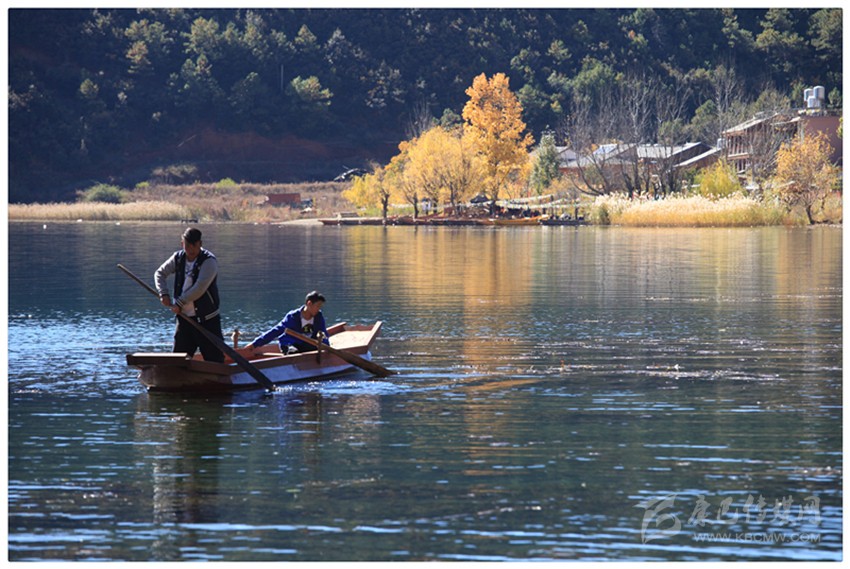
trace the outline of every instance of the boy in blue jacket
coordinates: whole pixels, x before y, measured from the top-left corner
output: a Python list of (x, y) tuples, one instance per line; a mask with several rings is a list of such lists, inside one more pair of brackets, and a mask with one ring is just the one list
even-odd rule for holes
[(321, 310), (326, 298), (322, 294), (316, 291), (312, 291), (306, 296), (304, 305), (287, 313), (285, 317), (271, 329), (259, 336), (246, 346), (246, 350), (251, 350), (268, 344), (274, 340), (278, 340), (282, 354), (316, 350), (315, 347), (286, 334), (284, 330), (289, 329), (315, 339), (321, 334), (323, 343), (329, 345), (328, 335), (325, 320)]

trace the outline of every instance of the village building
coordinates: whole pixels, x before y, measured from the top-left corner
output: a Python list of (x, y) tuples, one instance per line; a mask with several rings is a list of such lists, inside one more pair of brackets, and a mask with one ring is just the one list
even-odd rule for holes
[(842, 143), (839, 137), (840, 115), (824, 109), (824, 87), (816, 87), (805, 91), (806, 109), (778, 112), (763, 112), (722, 132), (715, 148), (699, 141), (676, 145), (611, 143), (599, 145), (590, 155), (580, 155), (568, 147), (557, 147), (560, 172), (576, 180), (588, 175), (607, 179), (610, 191), (626, 191), (629, 184), (628, 177), (639, 171), (643, 177), (657, 180), (662, 176), (673, 174), (677, 179), (682, 180), (685, 172), (706, 168), (721, 158), (726, 160), (734, 169), (745, 185), (752, 188), (762, 176), (770, 171), (781, 146), (796, 137), (803, 138), (821, 133), (825, 134), (832, 149), (831, 161), (838, 166), (842, 165)]
[(783, 112), (763, 112), (748, 120), (724, 131), (719, 142), (726, 160), (731, 164), (742, 179), (751, 181), (768, 164), (772, 162), (781, 145), (797, 137), (805, 138), (821, 133), (825, 134), (832, 149), (831, 161), (838, 166), (842, 165), (842, 145), (839, 136), (840, 116), (823, 108), (824, 88), (820, 86), (805, 91), (806, 109)]

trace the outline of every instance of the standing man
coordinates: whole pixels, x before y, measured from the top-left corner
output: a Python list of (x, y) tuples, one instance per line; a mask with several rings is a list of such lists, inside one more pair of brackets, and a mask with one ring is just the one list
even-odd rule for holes
[(282, 354), (310, 351), (317, 349), (311, 345), (287, 335), (284, 330), (290, 329), (301, 334), (317, 339), (329, 345), (328, 335), (324, 316), (321, 310), (326, 298), (315, 290), (306, 295), (305, 302), (301, 307), (291, 310), (279, 323), (263, 334), (259, 336), (246, 346), (247, 351), (266, 345), (277, 339)]
[[(157, 290), (162, 304), (170, 308), (176, 314), (182, 314), (198, 322), (206, 329), (223, 340), (219, 308), (220, 302), (217, 284), (217, 260), (213, 254), (202, 247), (201, 231), (196, 228), (189, 228), (182, 234), (182, 249), (177, 251), (157, 269), (154, 276)], [(223, 353), (197, 330), (177, 316), (173, 347), (173, 352), (185, 352), (192, 356), (199, 347), (206, 361), (224, 362)], [(167, 278), (174, 273), (174, 302), (167, 292)]]

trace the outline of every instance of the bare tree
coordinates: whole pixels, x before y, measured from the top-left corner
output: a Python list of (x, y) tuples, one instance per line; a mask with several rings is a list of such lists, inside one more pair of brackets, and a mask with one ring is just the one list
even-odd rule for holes
[(617, 165), (622, 182), (630, 198), (643, 193), (648, 193), (651, 188), (651, 170), (641, 158), (640, 146), (653, 139), (653, 124), (654, 100), (658, 86), (656, 78), (651, 78), (644, 74), (631, 76), (618, 86), (615, 100), (620, 102), (612, 110), (616, 115), (616, 127), (619, 133), (618, 137), (624, 146)]
[(573, 149), (577, 154), (574, 183), (580, 182), (586, 192), (598, 195), (625, 190), (630, 197), (653, 192), (667, 193), (679, 190), (682, 174), (675, 167), (675, 157), (685, 141), (684, 115), (690, 92), (679, 79), (661, 81), (659, 77), (642, 74), (630, 76), (622, 82), (603, 91), (594, 105), (575, 101), (566, 127)]
[(654, 113), (656, 123), (653, 135), (660, 149), (660, 160), (654, 169), (656, 189), (664, 195), (681, 191), (684, 171), (678, 167), (676, 158), (683, 146), (687, 141), (687, 132), (685, 122), (686, 108), (691, 95), (690, 89), (681, 80), (676, 80), (671, 83), (657, 85), (653, 102), (655, 106)]
[(619, 189), (618, 175), (613, 166), (616, 159), (615, 150), (618, 146), (614, 97), (614, 93), (610, 89), (601, 93), (595, 101), (583, 98), (575, 98), (572, 102), (571, 111), (566, 117), (560, 128), (564, 136), (576, 154), (576, 158), (572, 174), (568, 176), (570, 183), (580, 191), (594, 195), (602, 195), (611, 193)]
[(718, 139), (725, 130), (738, 123), (742, 117), (739, 103), (742, 91), (742, 86), (732, 66), (721, 65), (716, 68), (712, 74), (713, 99), (715, 104), (717, 118), (713, 134), (714, 140)]
[(406, 135), (408, 140), (412, 140), (418, 137), (433, 127), (437, 122), (432, 113), (430, 107), (425, 100), (420, 99), (414, 105), (406, 127)]

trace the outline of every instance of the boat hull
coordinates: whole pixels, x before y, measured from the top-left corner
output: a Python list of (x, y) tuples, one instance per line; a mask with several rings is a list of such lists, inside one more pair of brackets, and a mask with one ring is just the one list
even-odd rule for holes
[[(198, 356), (190, 359), (187, 354), (173, 353), (136, 353), (127, 355), (128, 364), (139, 369), (139, 381), (150, 391), (185, 392), (217, 392), (256, 389), (260, 386), (254, 378), (237, 364), (229, 359), (223, 363), (205, 361)], [(283, 356), (276, 345), (263, 347), (264, 351), (251, 357), (249, 361), (276, 385), (334, 377), (359, 369), (329, 352), (306, 352)], [(330, 337), (331, 344), (334, 348), (355, 354), (367, 360), (371, 360), (370, 348), (378, 334), (382, 322), (378, 322), (372, 326), (352, 326), (338, 325), (329, 330), (335, 332)]]

